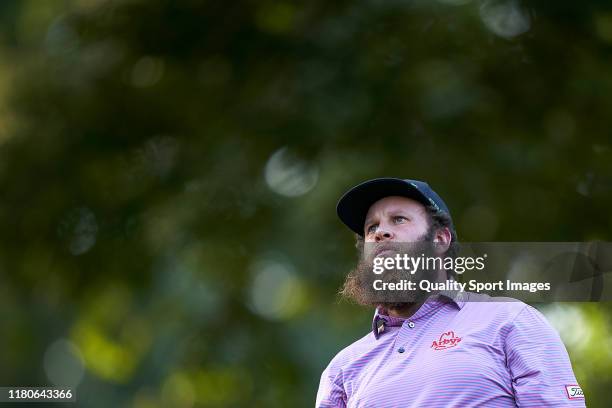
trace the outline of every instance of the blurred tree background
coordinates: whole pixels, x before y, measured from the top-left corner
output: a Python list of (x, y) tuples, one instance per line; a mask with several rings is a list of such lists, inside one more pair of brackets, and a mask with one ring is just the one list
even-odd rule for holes
[[(612, 117), (612, 6), (607, 2), (484, 0), (372, 0), (353, 2), (110, 0), (3, 0), (0, 4), (0, 347), (0, 385), (70, 385), (77, 388), (78, 407), (313, 407), (320, 374), (335, 353), (368, 331), (372, 311), (339, 301), (336, 292), (355, 259), (352, 234), (335, 218), (335, 202), (348, 187), (370, 177), (393, 176), (426, 179), (448, 202), (463, 241), (555, 241), (612, 240)], [(612, 381), (611, 303), (549, 304), (540, 307), (563, 337), (589, 406), (605, 406)]]

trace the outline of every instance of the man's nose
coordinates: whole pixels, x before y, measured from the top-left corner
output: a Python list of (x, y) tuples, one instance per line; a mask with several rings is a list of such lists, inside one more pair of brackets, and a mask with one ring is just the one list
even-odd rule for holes
[(379, 227), (376, 232), (375, 237), (375, 242), (380, 242), (386, 240), (391, 240), (393, 237), (393, 233), (390, 231), (382, 227)]

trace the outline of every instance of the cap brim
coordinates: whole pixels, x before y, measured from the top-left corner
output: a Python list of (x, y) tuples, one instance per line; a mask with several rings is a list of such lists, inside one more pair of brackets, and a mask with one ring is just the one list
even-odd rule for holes
[(363, 236), (365, 219), (368, 211), (372, 204), (385, 197), (392, 196), (401, 196), (413, 199), (426, 206), (430, 205), (428, 199), (416, 187), (402, 179), (394, 178), (380, 178), (367, 181), (352, 188), (343, 195), (338, 202), (337, 207), (337, 213), (342, 222), (357, 234)]

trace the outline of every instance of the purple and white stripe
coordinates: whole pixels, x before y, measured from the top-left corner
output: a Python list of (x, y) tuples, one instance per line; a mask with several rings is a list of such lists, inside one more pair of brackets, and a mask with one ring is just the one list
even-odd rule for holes
[(316, 401), (316, 408), (339, 407), (476, 407), (536, 407), (585, 406), (584, 397), (575, 392), (577, 384), (566, 349), (556, 332), (536, 309), (519, 301), (485, 301), (474, 293), (458, 293), (431, 298), (409, 319), (393, 318), (386, 315), (384, 310), (376, 310), (372, 331), (337, 354), (322, 374)]

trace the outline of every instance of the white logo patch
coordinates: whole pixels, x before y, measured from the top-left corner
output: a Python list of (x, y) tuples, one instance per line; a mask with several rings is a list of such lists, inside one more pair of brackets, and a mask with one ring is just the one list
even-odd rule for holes
[(585, 399), (584, 394), (580, 386), (576, 385), (566, 385), (565, 387), (569, 399)]

